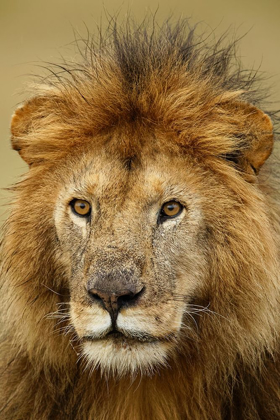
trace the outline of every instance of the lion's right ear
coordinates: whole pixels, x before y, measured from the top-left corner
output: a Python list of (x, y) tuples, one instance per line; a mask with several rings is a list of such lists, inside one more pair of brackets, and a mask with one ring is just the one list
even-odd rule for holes
[(44, 117), (44, 113), (42, 111), (43, 106), (47, 99), (43, 97), (36, 97), (31, 99), (26, 102), (16, 110), (12, 117), (11, 126), (11, 141), (13, 149), (19, 152), (20, 156), (25, 160), (28, 165), (32, 165), (34, 161), (30, 152), (30, 146), (31, 136), (29, 136), (35, 129)]

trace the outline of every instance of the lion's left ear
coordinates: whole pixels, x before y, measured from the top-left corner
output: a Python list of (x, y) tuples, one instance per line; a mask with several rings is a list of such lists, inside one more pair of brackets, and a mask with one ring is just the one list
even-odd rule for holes
[(251, 105), (243, 103), (239, 103), (235, 105), (237, 111), (237, 115), (240, 119), (237, 124), (239, 133), (238, 134), (241, 139), (240, 147), (234, 159), (232, 159), (243, 172), (251, 175), (259, 173), (260, 169), (272, 152), (274, 140), (273, 131), (273, 126), (270, 117), (259, 109)]

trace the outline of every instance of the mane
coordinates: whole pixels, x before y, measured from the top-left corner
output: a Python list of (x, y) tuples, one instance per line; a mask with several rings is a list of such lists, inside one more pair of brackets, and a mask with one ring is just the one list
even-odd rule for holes
[[(49, 74), (38, 78), (36, 85), (31, 88), (36, 91), (37, 100), (31, 127), (27, 128), (29, 137), (33, 140), (34, 150), (38, 158), (58, 159), (76, 144), (95, 141), (97, 145), (101, 135), (115, 131), (133, 131), (137, 133), (141, 130), (158, 131), (175, 138), (175, 142), (189, 149), (199, 151), (203, 154), (230, 157), (236, 155), (238, 149), (245, 147), (244, 140), (245, 134), (237, 132), (228, 104), (238, 102), (260, 106), (277, 122), (277, 113), (264, 109), (268, 90), (261, 87), (262, 76), (254, 71), (247, 71), (243, 69), (236, 53), (237, 40), (227, 44), (227, 33), (211, 44), (206, 36), (196, 34), (195, 28), (190, 28), (188, 22), (184, 20), (173, 26), (168, 22), (159, 27), (154, 23), (145, 22), (138, 27), (129, 20), (125, 26), (119, 27), (116, 22), (111, 23), (104, 35), (100, 34), (98, 40), (91, 37), (75, 40), (79, 53), (78, 61), (64, 61), (60, 64), (46, 63), (44, 67)], [(139, 147), (139, 140), (123, 145), (130, 155)], [(238, 119), (240, 124), (247, 125), (247, 113), (239, 112)], [(52, 144), (44, 139), (52, 137)]]

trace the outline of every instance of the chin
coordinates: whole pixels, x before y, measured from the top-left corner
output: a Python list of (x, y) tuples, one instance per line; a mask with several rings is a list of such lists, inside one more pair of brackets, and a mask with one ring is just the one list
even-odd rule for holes
[(98, 367), (102, 374), (117, 377), (121, 377), (127, 375), (134, 376), (137, 374), (152, 376), (161, 367), (168, 366), (168, 359), (173, 347), (172, 342), (155, 340), (156, 341), (142, 342), (133, 338), (128, 338), (123, 336), (119, 337), (107, 337), (103, 339), (95, 340), (87, 339), (83, 344), (83, 356), (85, 357), (88, 369), (92, 372)]

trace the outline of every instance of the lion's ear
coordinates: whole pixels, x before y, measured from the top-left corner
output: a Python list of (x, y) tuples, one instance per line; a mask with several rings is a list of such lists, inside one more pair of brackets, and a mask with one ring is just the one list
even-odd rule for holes
[(273, 126), (270, 117), (259, 109), (251, 105), (242, 103), (234, 104), (238, 109), (237, 116), (241, 118), (238, 123), (238, 134), (240, 141), (240, 146), (236, 154), (232, 159), (243, 172), (252, 175), (257, 175), (265, 162), (272, 152), (274, 140), (273, 131)]
[(11, 141), (13, 149), (19, 152), (20, 156), (25, 160), (28, 165), (32, 165), (34, 162), (32, 156), (30, 152), (30, 143), (31, 139), (29, 134), (31, 134), (41, 121), (44, 116), (42, 112), (42, 107), (45, 102), (45, 97), (36, 97), (29, 100), (16, 110), (12, 117), (11, 126)]

